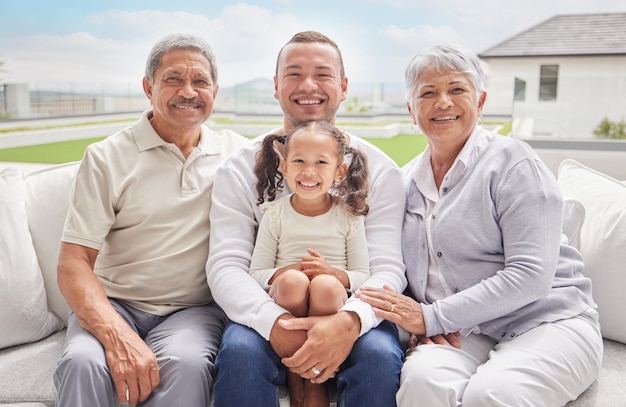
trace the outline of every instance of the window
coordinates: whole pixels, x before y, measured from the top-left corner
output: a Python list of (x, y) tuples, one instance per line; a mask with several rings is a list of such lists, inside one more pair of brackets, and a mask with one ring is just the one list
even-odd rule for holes
[(555, 101), (557, 98), (558, 69), (558, 65), (541, 65), (540, 77), (539, 98), (540, 101)]
[(524, 101), (525, 99), (526, 87), (526, 82), (516, 77), (515, 79), (514, 86), (514, 101)]

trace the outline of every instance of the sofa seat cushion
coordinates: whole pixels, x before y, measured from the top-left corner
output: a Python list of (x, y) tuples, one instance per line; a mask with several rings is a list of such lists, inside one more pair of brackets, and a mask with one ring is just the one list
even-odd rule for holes
[(63, 348), (65, 336), (65, 329), (37, 342), (21, 345), (0, 350), (0, 404), (17, 403), (41, 403), (53, 407), (56, 393), (53, 382), (53, 373)]
[(602, 368), (596, 381), (574, 401), (568, 403), (565, 407), (596, 407), (623, 406), (626, 399), (626, 345), (615, 341), (604, 339), (604, 351)]
[(25, 185), (21, 170), (11, 166), (0, 173), (0, 325), (2, 332), (0, 339), (0, 348), (32, 342), (41, 339), (62, 328), (64, 324), (48, 308), (46, 292), (37, 257), (28, 227), (25, 199)]
[(623, 292), (626, 285), (626, 186), (621, 182), (570, 159), (562, 161), (559, 168), (558, 182), (565, 200), (577, 200), (584, 206), (584, 220), (580, 234), (580, 250), (585, 262), (584, 274), (592, 280), (594, 301), (598, 304), (602, 334), (606, 338), (626, 343), (626, 325), (624, 321), (624, 310), (626, 310), (626, 297)]

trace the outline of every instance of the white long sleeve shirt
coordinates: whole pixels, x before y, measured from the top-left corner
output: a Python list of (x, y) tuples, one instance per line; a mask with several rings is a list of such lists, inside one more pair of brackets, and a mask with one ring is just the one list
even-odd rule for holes
[[(207, 264), (207, 278), (214, 299), (224, 310), (230, 319), (238, 323), (252, 328), (267, 340), (276, 319), (287, 311), (275, 303), (249, 273), (249, 269), (257, 228), (262, 215), (257, 204), (258, 197), (255, 187), (257, 180), (253, 171), (256, 155), (260, 148), (264, 135), (259, 137), (230, 157), (217, 173), (213, 191), (211, 215), (211, 233), (209, 257)], [(360, 138), (350, 135), (350, 145), (362, 151), (368, 157), (369, 179), (369, 212), (365, 219), (365, 228), (370, 259), (370, 278), (362, 285), (381, 288), (385, 283), (401, 293), (407, 285), (401, 251), (401, 232), (405, 200), (401, 172), (392, 160), (376, 147)], [(370, 306), (352, 296), (341, 310), (357, 312), (361, 320), (361, 336), (380, 323), (381, 319), (375, 316)], [(281, 193), (276, 194), (278, 198), (291, 192), (286, 185)]]
[(344, 271), (350, 282), (349, 290), (354, 292), (369, 276), (369, 259), (363, 217), (350, 214), (346, 208), (339, 204), (333, 204), (327, 212), (316, 216), (309, 216), (298, 213), (292, 206), (290, 199), (292, 195), (288, 195), (276, 200), (262, 204), (263, 217), (259, 226), (250, 268), (250, 273), (264, 289), (269, 290), (269, 281), (278, 269), (300, 262), (303, 257), (310, 256), (307, 250), (312, 249), (319, 253), (326, 261), (329, 266)]

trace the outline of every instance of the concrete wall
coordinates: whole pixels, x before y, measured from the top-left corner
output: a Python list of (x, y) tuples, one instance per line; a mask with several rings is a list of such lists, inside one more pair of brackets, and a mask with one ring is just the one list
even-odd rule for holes
[(527, 140), (526, 142), (531, 145), (551, 171), (558, 176), (558, 168), (561, 162), (566, 159), (573, 159), (586, 166), (610, 176), (620, 181), (626, 181), (626, 142), (614, 141), (577, 142), (569, 141), (534, 140)]
[(12, 117), (26, 117), (30, 115), (30, 96), (28, 86), (27, 84), (4, 84), (4, 92), (6, 112)]

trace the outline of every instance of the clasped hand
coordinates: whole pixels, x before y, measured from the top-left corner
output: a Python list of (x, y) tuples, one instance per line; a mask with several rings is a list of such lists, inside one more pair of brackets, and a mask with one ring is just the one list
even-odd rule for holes
[(325, 258), (320, 254), (311, 248), (307, 249), (309, 256), (304, 256), (298, 265), (299, 270), (308, 276), (309, 280), (311, 280), (316, 276), (322, 274), (326, 274), (335, 275), (334, 268), (330, 267), (327, 262)]
[[(358, 338), (360, 330), (358, 316), (351, 312), (340, 312), (327, 316), (296, 318), (287, 314), (280, 318), (274, 327), (270, 339), (273, 348), (282, 357), (282, 363), (293, 372), (315, 383), (322, 383), (334, 376), (341, 364), (348, 356), (354, 343)], [(294, 335), (301, 334), (303, 331), (306, 335), (304, 341), (293, 353), (288, 351), (285, 346)], [(313, 367), (319, 370), (320, 374), (316, 376)]]

